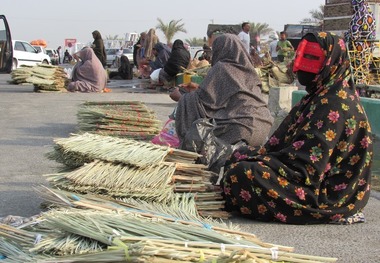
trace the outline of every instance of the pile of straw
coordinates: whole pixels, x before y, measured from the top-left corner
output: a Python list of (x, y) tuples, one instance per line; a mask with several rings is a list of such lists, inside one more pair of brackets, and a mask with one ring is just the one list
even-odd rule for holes
[(32, 67), (21, 67), (11, 72), (12, 79), (12, 83), (17, 84), (30, 84), (34, 85), (34, 92), (49, 92), (53, 91), (66, 92), (67, 79), (67, 75), (62, 67), (42, 64), (37, 65)]
[(105, 195), (114, 198), (122, 198), (126, 204), (129, 202), (128, 198), (164, 204), (170, 206), (176, 195), (180, 195), (182, 200), (182, 194), (187, 194), (187, 196), (194, 200), (192, 209), (197, 211), (200, 216), (206, 217), (210, 216), (218, 218), (228, 218), (229, 214), (221, 210), (224, 206), (224, 202), (218, 188), (216, 188), (211, 184), (210, 179), (213, 174), (206, 170), (205, 166), (197, 164), (190, 165), (186, 164), (164, 163), (143, 168), (129, 165), (99, 161), (95, 161), (71, 172), (67, 173), (45, 175), (52, 185), (60, 189), (63, 189), (77, 193), (88, 193), (100, 195)]
[(32, 66), (21, 66), (21, 67), (16, 69), (11, 72), (12, 81), (10, 81), (10, 83), (20, 85), (24, 84), (28, 84), (29, 85), (26, 80), (28, 78), (32, 75)]
[(236, 230), (204, 223), (147, 216), (140, 211), (127, 213), (123, 212), (118, 213), (93, 210), (85, 210), (70, 209), (66, 210), (53, 210), (44, 214), (32, 224), (16, 228), (0, 225), (0, 253), (6, 256), (5, 262), (164, 262), (260, 262), (267, 263), (275, 261), (286, 262), (336, 262), (337, 258), (330, 258), (304, 255), (293, 253), (294, 248), (265, 243), (252, 234), (246, 233)]
[(123, 137), (141, 140), (149, 140), (160, 131), (160, 121), (156, 119), (154, 112), (141, 102), (135, 101), (115, 101), (111, 102), (87, 102), (81, 105), (77, 115), (80, 130), (82, 131), (105, 135)]
[(67, 138), (59, 138), (54, 140), (54, 150), (46, 155), (49, 158), (72, 168), (76, 168), (96, 159), (112, 162), (117, 162), (141, 167), (145, 167), (164, 162), (192, 163), (202, 155), (196, 153), (154, 144), (146, 142), (138, 141), (125, 138), (120, 138), (109, 136), (105, 136), (88, 133), (82, 134), (74, 134)]
[(221, 209), (225, 206), (222, 198), (220, 189), (211, 185), (211, 179), (215, 174), (207, 170), (207, 166), (193, 163), (200, 156), (195, 153), (174, 149), (164, 146), (159, 146), (149, 143), (92, 134), (84, 134), (56, 140), (55, 150), (48, 156), (71, 167), (83, 165), (73, 172), (46, 175), (47, 178), (55, 187), (78, 193), (88, 193), (108, 196), (114, 198), (132, 198), (146, 201), (170, 204), (173, 197), (177, 194), (191, 194), (195, 201), (194, 208), (200, 215), (205, 217), (209, 216), (222, 218), (226, 218), (230, 215)]

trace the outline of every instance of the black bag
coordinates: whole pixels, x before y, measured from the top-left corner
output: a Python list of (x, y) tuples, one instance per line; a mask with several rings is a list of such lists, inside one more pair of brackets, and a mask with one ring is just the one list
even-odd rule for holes
[(216, 126), (215, 120), (209, 119), (203, 118), (205, 119), (199, 119), (193, 122), (192, 125), (185, 135), (185, 137), (180, 146), (181, 149), (199, 153), (203, 156), (199, 158), (198, 163), (204, 164), (208, 166), (208, 170), (212, 171), (218, 174), (220, 170), (224, 165), (227, 159), (232, 153), (235, 148), (239, 145), (239, 147), (246, 143), (240, 142), (234, 145), (227, 144), (226, 142), (221, 139), (216, 137), (214, 133), (214, 130)]

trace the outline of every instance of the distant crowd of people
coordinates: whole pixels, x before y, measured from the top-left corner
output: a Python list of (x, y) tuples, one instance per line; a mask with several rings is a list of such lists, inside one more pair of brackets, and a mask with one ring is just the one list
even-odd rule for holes
[(151, 78), (151, 75), (154, 71), (159, 72), (155, 80), (159, 83), (163, 84), (173, 81), (176, 75), (181, 72), (189, 66), (191, 57), (190, 58), (190, 53), (184, 45), (183, 41), (178, 39), (177, 38), (171, 46), (161, 42), (155, 32), (153, 28), (148, 31), (148, 33), (142, 32), (138, 41), (134, 46), (134, 64), (138, 70), (140, 78), (144, 79)]
[[(263, 56), (270, 57), (271, 61), (276, 62), (284, 62), (285, 58), (290, 58), (295, 49), (289, 40), (287, 40), (287, 36), (286, 32), (282, 31), (279, 36), (276, 34), (270, 36), (271, 41), (269, 44), (267, 53)], [(241, 31), (238, 35), (248, 53), (249, 53), (254, 61), (256, 67), (262, 65), (262, 59), (259, 55), (260, 49), (260, 45), (252, 45), (251, 41), (250, 30), (250, 23), (244, 22), (241, 27), (243, 27)]]

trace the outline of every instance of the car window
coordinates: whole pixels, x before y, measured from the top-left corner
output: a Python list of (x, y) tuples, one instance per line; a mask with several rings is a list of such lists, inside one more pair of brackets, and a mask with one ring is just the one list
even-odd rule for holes
[(21, 43), (23, 44), (25, 49), (27, 52), (36, 53), (36, 49), (31, 45), (25, 42)]
[(133, 50), (131, 49), (124, 49), (123, 52), (123, 54), (133, 54)]
[(14, 49), (20, 51), (26, 51), (22, 43), (18, 41), (16, 41), (15, 44)]
[(107, 55), (115, 55), (116, 53), (116, 49), (108, 49), (106, 52)]

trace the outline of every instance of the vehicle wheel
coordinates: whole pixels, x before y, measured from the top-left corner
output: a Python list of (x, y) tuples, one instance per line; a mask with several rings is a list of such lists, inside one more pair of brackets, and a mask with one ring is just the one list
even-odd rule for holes
[(42, 64), (48, 64), (50, 63), (46, 60), (44, 60), (43, 59)]
[(16, 59), (13, 59), (12, 62), (12, 71), (16, 69), (17, 69), (17, 64), (18, 64)]

